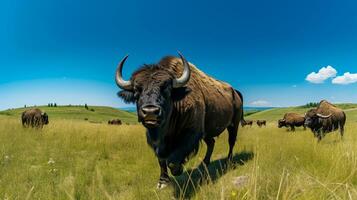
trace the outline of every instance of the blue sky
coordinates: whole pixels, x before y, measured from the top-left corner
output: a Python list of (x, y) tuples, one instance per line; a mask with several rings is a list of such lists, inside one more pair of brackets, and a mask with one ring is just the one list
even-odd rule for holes
[[(357, 102), (357, 24), (356, 1), (315, 1), (311, 0), (291, 1), (103, 1), (72, 1), (6, 0), (1, 2), (0, 11), (0, 109), (36, 104), (37, 105), (55, 101), (59, 104), (90, 104), (114, 106), (126, 106), (116, 96), (117, 89), (113, 78), (116, 65), (125, 54), (131, 54), (125, 68), (124, 76), (128, 78), (133, 71), (143, 63), (154, 63), (166, 55), (175, 55), (178, 50), (182, 52), (188, 60), (210, 75), (230, 83), (236, 88), (242, 91), (247, 106), (280, 106), (299, 105), (324, 98), (334, 102)], [(336, 72), (323, 70), (319, 73), (320, 68), (331, 66)], [(307, 78), (312, 71), (316, 73)]]

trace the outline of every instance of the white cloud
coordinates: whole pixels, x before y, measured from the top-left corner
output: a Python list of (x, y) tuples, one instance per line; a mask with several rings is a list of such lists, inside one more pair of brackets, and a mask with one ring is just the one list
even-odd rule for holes
[(257, 101), (253, 101), (249, 104), (252, 106), (257, 106), (262, 107), (267, 106), (271, 106), (271, 103), (267, 101), (263, 100), (255, 100)]
[(334, 77), (336, 77), (337, 72), (334, 68), (330, 66), (325, 66), (327, 67), (323, 67), (317, 72), (319, 73), (313, 72), (312, 72), (309, 74), (307, 76), (305, 80), (309, 81), (309, 82), (317, 84), (319, 83), (323, 83), (326, 79)]
[(349, 73), (351, 72), (347, 72), (342, 76), (338, 76), (332, 80), (332, 83), (335, 84), (345, 85), (353, 83), (356, 83), (357, 81), (357, 73), (353, 74)]

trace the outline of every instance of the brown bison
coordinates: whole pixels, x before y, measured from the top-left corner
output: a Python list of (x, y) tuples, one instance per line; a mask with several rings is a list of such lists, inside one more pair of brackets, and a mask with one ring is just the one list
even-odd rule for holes
[(344, 131), (344, 127), (346, 120), (346, 116), (344, 112), (343, 111), (332, 104), (325, 100), (322, 100), (319, 104), (317, 108), (313, 109), (310, 109), (305, 115), (305, 125), (311, 129), (314, 134), (314, 136), (318, 138), (319, 142), (325, 135), (325, 134), (333, 131), (340, 129), (340, 133), (341, 137), (343, 137)]
[(23, 112), (21, 118), (23, 127), (30, 127), (43, 128), (43, 126), (48, 124), (49, 122), (48, 115), (44, 112), (43, 112), (39, 109), (35, 108), (37, 109), (31, 109)]
[(164, 188), (169, 182), (169, 178), (167, 168), (168, 167), (174, 177), (183, 173), (183, 164), (193, 155), (197, 153), (201, 139), (207, 144), (207, 151), (203, 163), (209, 165), (215, 142), (214, 138), (218, 136), (227, 128), (229, 136), (228, 142), (229, 146), (228, 160), (232, 159), (233, 148), (235, 144), (240, 121), (243, 119), (242, 95), (227, 83), (215, 79), (207, 75), (192, 64), (188, 63), (184, 57), (180, 54), (180, 58), (172, 57), (164, 57), (158, 64), (145, 65), (133, 73), (130, 80), (124, 80), (122, 77), (122, 69), (128, 55), (119, 63), (116, 73), (116, 83), (122, 90), (118, 94), (126, 103), (135, 103), (137, 107), (138, 119), (146, 128), (146, 135), (148, 143), (155, 153), (161, 168), (161, 173), (157, 188)]
[(262, 127), (263, 125), (266, 126), (266, 120), (257, 120), (257, 122), (256, 122), (259, 127)]
[(291, 129), (291, 131), (295, 131), (295, 127), (298, 127), (303, 126), (305, 130), (306, 129), (305, 124), (305, 119), (304, 115), (302, 115), (295, 113), (286, 113), (283, 118), (278, 120), (278, 127), (280, 128), (285, 126), (286, 127), (290, 127)]
[(121, 125), (122, 123), (123, 122), (119, 119), (112, 119), (114, 120), (109, 120), (108, 123), (110, 125)]
[(253, 121), (251, 120), (242, 120), (241, 125), (243, 127), (249, 125), (251, 128), (253, 124)]

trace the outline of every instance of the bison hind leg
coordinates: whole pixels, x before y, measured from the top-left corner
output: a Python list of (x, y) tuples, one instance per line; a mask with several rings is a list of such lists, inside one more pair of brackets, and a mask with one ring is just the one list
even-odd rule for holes
[(205, 157), (203, 161), (203, 163), (207, 166), (208, 166), (210, 162), (211, 156), (212, 155), (215, 143), (215, 142), (214, 138), (206, 138), (208, 137), (204, 138), (204, 142), (206, 143), (207, 147), (207, 149)]
[(341, 138), (343, 138), (344, 132), (344, 125), (340, 125), (340, 132)]
[(232, 125), (227, 127), (228, 133), (229, 135), (228, 140), (229, 146), (228, 161), (232, 161), (233, 157), (233, 149), (236, 141), (238, 130), (238, 124), (234, 124)]

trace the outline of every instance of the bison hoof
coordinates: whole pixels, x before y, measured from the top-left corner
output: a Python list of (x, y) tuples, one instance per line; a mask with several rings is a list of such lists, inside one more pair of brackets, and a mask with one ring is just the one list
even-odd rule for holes
[(157, 185), (157, 189), (160, 190), (166, 188), (169, 184), (169, 182), (163, 181), (159, 181), (159, 183)]

